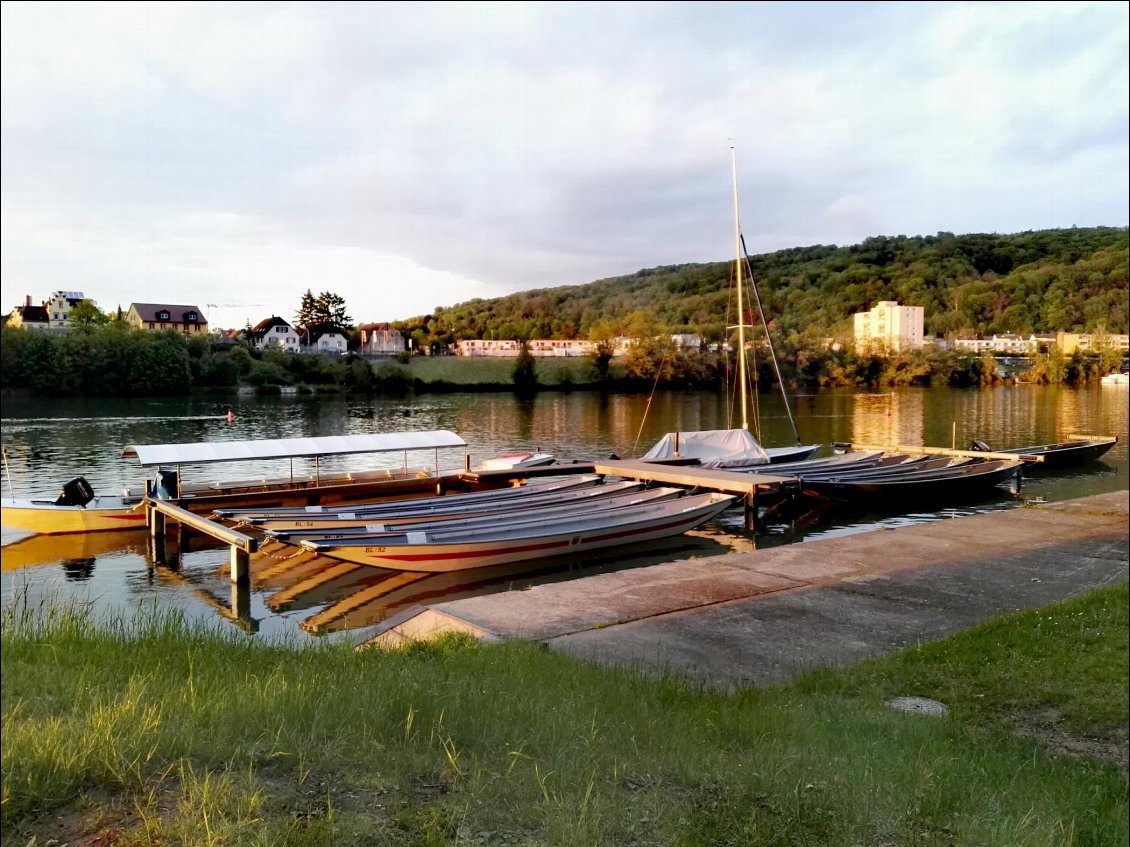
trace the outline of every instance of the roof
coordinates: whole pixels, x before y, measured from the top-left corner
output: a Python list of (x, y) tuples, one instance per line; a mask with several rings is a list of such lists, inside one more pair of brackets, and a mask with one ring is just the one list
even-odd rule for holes
[(137, 458), (141, 466), (191, 464), (279, 458), (290, 458), (461, 447), (466, 447), (465, 439), (449, 431), (448, 430), (378, 433), (355, 435), (252, 440), (203, 442), (157, 445), (127, 445), (120, 454), (122, 458)]
[(292, 325), (284, 319), (278, 316), (272, 316), (261, 321), (252, 328), (251, 332), (257, 335), (262, 334), (277, 326), (282, 326), (291, 327)]
[(45, 306), (23, 305), (13, 308), (13, 314), (18, 313), (21, 315), (23, 322), (49, 322), (49, 315)]
[(329, 335), (336, 334), (346, 339), (349, 332), (337, 326), (330, 324), (318, 324), (308, 328), (308, 336), (310, 344), (316, 343), (320, 338)]
[(196, 323), (207, 324), (203, 311), (194, 305), (176, 304), (164, 304), (132, 303), (131, 308), (136, 311), (142, 321), (149, 322), (158, 322), (157, 313), (164, 310), (169, 312), (173, 321), (185, 321), (184, 315), (190, 312), (195, 312), (197, 316)]

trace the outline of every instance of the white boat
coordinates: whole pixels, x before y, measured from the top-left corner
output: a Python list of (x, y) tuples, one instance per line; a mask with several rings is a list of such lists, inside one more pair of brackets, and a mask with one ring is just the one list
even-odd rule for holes
[(1125, 386), (1130, 385), (1130, 374), (1118, 372), (1115, 372), (1110, 374), (1106, 375), (1101, 378), (1101, 384), (1109, 386)]
[(500, 455), (483, 461), (479, 468), (483, 470), (513, 470), (523, 468), (543, 467), (554, 464), (556, 457), (552, 454), (540, 452), (514, 452)]
[[(181, 507), (203, 515), (227, 506), (275, 506), (348, 502), (354, 500), (436, 493), (437, 487), (467, 488), (456, 471), (443, 474), (439, 469), (439, 450), (453, 447), (466, 452), (466, 441), (452, 432), (438, 430), (321, 437), (126, 446), (121, 453), (122, 458), (136, 458), (143, 468), (158, 468), (153, 490), (158, 497), (176, 500)], [(143, 488), (128, 489), (117, 495), (96, 495), (85, 478), (79, 477), (67, 483), (58, 497), (0, 498), (0, 521), (5, 527), (41, 535), (145, 528), (145, 515), (141, 505), (145, 495)], [(272, 459), (292, 459), (290, 477), (189, 483), (182, 479), (181, 467), (202, 464), (260, 461)], [(403, 468), (352, 473), (322, 474), (321, 458), (352, 454), (403, 452)], [(434, 466), (409, 466), (408, 457), (422, 450), (435, 454)], [(293, 459), (314, 458), (314, 474), (294, 474)]]
[(716, 493), (686, 496), (650, 505), (615, 509), (571, 519), (567, 518), (514, 527), (497, 525), (489, 528), (465, 530), (399, 533), (381, 537), (378, 541), (332, 539), (324, 541), (302, 541), (301, 546), (312, 552), (345, 561), (399, 571), (430, 572), (458, 571), (551, 557), (574, 556), (596, 550), (634, 544), (679, 535), (702, 524), (736, 503), (739, 497)]

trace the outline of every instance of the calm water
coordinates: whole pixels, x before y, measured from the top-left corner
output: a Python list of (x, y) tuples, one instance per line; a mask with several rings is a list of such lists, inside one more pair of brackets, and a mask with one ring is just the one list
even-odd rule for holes
[[(200, 542), (158, 567), (146, 555), (144, 533), (97, 534), (80, 538), (14, 540), (4, 533), (2, 600), (76, 599), (104, 610), (153, 605), (180, 609), (192, 618), (229, 619), (247, 631), (276, 635), (344, 632), (374, 623), (416, 602), (523, 586), (602, 570), (829, 537), (993, 509), (1014, 508), (1026, 499), (1058, 500), (1129, 488), (1127, 389), (1098, 386), (1080, 390), (1053, 387), (1015, 386), (986, 389), (899, 390), (880, 394), (834, 391), (794, 397), (793, 411), (803, 443), (897, 444), (964, 447), (974, 438), (1001, 448), (1059, 441), (1074, 433), (1118, 435), (1121, 440), (1103, 460), (1080, 469), (1026, 478), (1019, 498), (1002, 488), (998, 498), (945, 510), (881, 515), (843, 515), (808, 526), (776, 526), (756, 536), (743, 530), (740, 512), (735, 510), (692, 534), (625, 555), (560, 564), (545, 572), (513, 568), (422, 579), (404, 586), (380, 570), (361, 568), (331, 574), (324, 561), (293, 569), (266, 561), (254, 565), (251, 592), (235, 596), (223, 570), (228, 553)], [(64, 481), (82, 474), (102, 493), (137, 484), (149, 474), (119, 455), (124, 445), (435, 429), (449, 429), (466, 438), (471, 464), (512, 449), (536, 449), (554, 453), (561, 462), (619, 454), (626, 458), (642, 454), (667, 431), (733, 427), (728, 401), (708, 394), (664, 394), (655, 397), (548, 392), (526, 402), (505, 394), (450, 394), (400, 400), (346, 401), (336, 399), (188, 400), (4, 401), (1, 438), (8, 454), (3, 485), (18, 496), (55, 494)], [(793, 444), (792, 430), (781, 398), (761, 397), (762, 442), (771, 445)], [(264, 465), (184, 468), (187, 480), (288, 475), (290, 461)], [(456, 469), (466, 461), (462, 451), (426, 451), (409, 456), (409, 465)], [(323, 461), (322, 468), (401, 467), (403, 456), (352, 457)], [(298, 460), (294, 471), (312, 471), (312, 464)], [(224, 420), (229, 407), (236, 413), (234, 426)]]

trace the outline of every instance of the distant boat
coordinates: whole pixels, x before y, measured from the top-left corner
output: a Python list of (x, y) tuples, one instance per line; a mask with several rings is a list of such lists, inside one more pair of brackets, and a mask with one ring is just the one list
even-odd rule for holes
[(1130, 374), (1118, 372), (1115, 372), (1102, 377), (1101, 382), (1102, 385), (1118, 386), (1125, 386), (1130, 385)]

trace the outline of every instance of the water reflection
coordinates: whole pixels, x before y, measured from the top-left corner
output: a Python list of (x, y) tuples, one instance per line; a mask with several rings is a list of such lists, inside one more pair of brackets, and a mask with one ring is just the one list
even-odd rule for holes
[[(1104, 459), (1087, 466), (1026, 475), (1021, 500), (1004, 490), (987, 502), (883, 514), (812, 512), (767, 527), (756, 535), (744, 529), (741, 511), (734, 509), (690, 534), (639, 550), (623, 550), (583, 561), (548, 562), (461, 574), (405, 575), (313, 558), (255, 558), (249, 587), (241, 591), (230, 582), (227, 550), (198, 537), (170, 537), (163, 562), (148, 548), (144, 531), (33, 538), (3, 546), (2, 602), (74, 600), (106, 609), (163, 607), (203, 620), (222, 620), (250, 634), (346, 636), (419, 603), (531, 586), (607, 570), (813, 540), (1015, 506), (1026, 499), (1051, 501), (1128, 488), (1126, 392), (1013, 385), (1005, 388), (957, 390), (898, 389), (887, 392), (832, 391), (793, 397), (793, 408), (803, 442), (827, 444), (837, 441), (963, 447), (975, 437), (999, 448), (1059, 441), (1076, 432), (1118, 435), (1121, 440)], [(641, 455), (669, 430), (724, 428), (729, 410), (726, 399), (707, 394), (623, 395), (576, 391), (519, 400), (508, 394), (460, 394), (352, 401), (335, 398), (240, 400), (232, 428), (224, 420), (230, 399), (4, 402), (3, 439), (9, 458), (4, 483), (19, 494), (54, 494), (65, 480), (83, 475), (102, 493), (136, 484), (147, 475), (117, 455), (124, 444), (348, 434), (380, 431), (450, 429), (467, 439), (472, 464), (502, 452), (539, 449), (555, 453), (563, 463), (576, 458)], [(763, 440), (772, 446), (793, 443), (791, 424), (778, 396), (759, 398)], [(390, 459), (350, 457), (323, 463), (322, 470), (386, 468)], [(277, 469), (261, 465), (224, 469), (225, 478), (288, 474), (287, 463)], [(462, 467), (464, 455), (445, 457), (446, 467)], [(313, 469), (296, 461), (296, 474)]]

